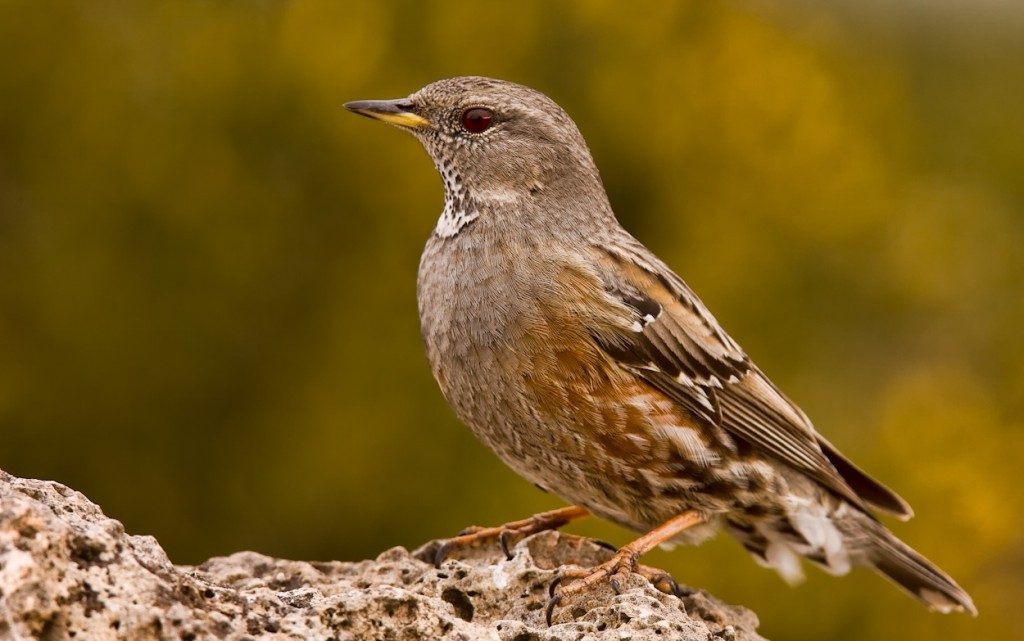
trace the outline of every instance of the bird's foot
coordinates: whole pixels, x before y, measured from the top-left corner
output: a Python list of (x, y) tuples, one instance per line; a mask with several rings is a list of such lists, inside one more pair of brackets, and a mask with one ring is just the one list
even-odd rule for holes
[(639, 553), (626, 546), (621, 549), (608, 561), (592, 568), (564, 570), (549, 586), (549, 599), (545, 612), (546, 623), (550, 627), (555, 608), (572, 596), (586, 592), (601, 582), (607, 581), (617, 595), (622, 593), (621, 582), (630, 574), (638, 570)]
[(629, 574), (634, 573), (644, 577), (659, 591), (678, 597), (686, 596), (687, 592), (682, 589), (674, 578), (666, 571), (637, 563), (639, 556), (636, 552), (624, 548), (608, 561), (591, 569), (569, 570), (562, 572), (549, 586), (549, 599), (545, 613), (547, 626), (551, 625), (555, 608), (565, 602), (568, 597), (587, 591), (606, 579), (616, 595), (622, 594), (622, 583)]
[(444, 560), (459, 550), (475, 547), (496, 539), (507, 559), (512, 559), (511, 547), (514, 541), (535, 533), (559, 528), (574, 520), (588, 516), (589, 512), (583, 507), (571, 506), (536, 514), (530, 517), (495, 527), (482, 527), (472, 526), (464, 530), (457, 536), (446, 541), (439, 546), (434, 557), (435, 566), (440, 567)]
[[(690, 510), (677, 516), (618, 550), (610, 560), (588, 570), (571, 570), (564, 572), (553, 581), (549, 589), (549, 599), (545, 612), (546, 622), (550, 627), (554, 610), (569, 597), (589, 590), (606, 579), (617, 595), (622, 593), (621, 582), (630, 574), (636, 572), (648, 579), (658, 590), (679, 596), (683, 594), (675, 580), (665, 572), (637, 564), (639, 558), (654, 547), (671, 539), (686, 529), (702, 523), (704, 519), (698, 512)], [(571, 583), (566, 583), (566, 579), (572, 579)]]

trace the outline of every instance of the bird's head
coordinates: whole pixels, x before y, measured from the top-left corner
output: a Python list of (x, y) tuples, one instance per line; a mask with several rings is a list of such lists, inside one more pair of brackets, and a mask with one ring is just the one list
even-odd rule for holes
[(548, 97), (530, 88), (510, 82), (480, 77), (468, 76), (437, 81), (403, 99), (349, 102), (344, 106), (354, 112), (383, 121), (409, 131), (421, 141), (444, 179), (448, 198), (463, 198), (478, 204), (518, 203), (522, 206), (541, 197), (550, 203), (578, 196), (582, 189), (601, 209), (606, 201), (598, 173), (586, 144), (574, 123), (564, 110)]

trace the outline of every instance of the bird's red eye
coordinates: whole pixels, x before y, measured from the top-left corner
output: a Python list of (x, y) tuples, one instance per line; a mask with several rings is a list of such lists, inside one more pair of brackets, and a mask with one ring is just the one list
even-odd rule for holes
[(480, 107), (476, 107), (465, 110), (461, 118), (463, 128), (468, 131), (474, 133), (479, 133), (484, 131), (490, 127), (493, 121), (493, 113), (488, 109)]

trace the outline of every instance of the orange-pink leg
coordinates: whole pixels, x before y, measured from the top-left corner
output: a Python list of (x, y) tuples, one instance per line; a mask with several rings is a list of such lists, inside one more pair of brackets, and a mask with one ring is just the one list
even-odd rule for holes
[(508, 558), (512, 558), (509, 541), (510, 537), (522, 537), (542, 531), (557, 529), (573, 521), (589, 516), (590, 512), (584, 508), (576, 506), (570, 506), (536, 514), (527, 518), (488, 528), (470, 528), (462, 534), (446, 541), (439, 547), (435, 555), (435, 565), (439, 567), (448, 556), (458, 549), (472, 547), (492, 539), (498, 539), (503, 551)]
[[(602, 581), (608, 580), (616, 594), (620, 593), (619, 578), (637, 570), (639, 557), (655, 547), (673, 538), (683, 531), (704, 521), (700, 514), (692, 510), (680, 514), (623, 547), (608, 561), (588, 570), (579, 570), (564, 574), (551, 585), (551, 596), (546, 609), (546, 622), (550, 626), (554, 609), (568, 596), (588, 590)], [(570, 583), (563, 585), (564, 578), (571, 576), (574, 580)]]

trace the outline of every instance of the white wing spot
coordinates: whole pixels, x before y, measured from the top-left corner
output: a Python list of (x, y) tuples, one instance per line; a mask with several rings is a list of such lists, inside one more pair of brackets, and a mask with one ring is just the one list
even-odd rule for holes
[(679, 374), (676, 378), (677, 382), (687, 387), (694, 387), (694, 382), (685, 374)]
[(700, 388), (695, 388), (700, 392), (699, 397), (701, 404), (709, 410), (713, 412), (715, 411), (715, 408), (709, 397), (707, 393), (704, 389)]

